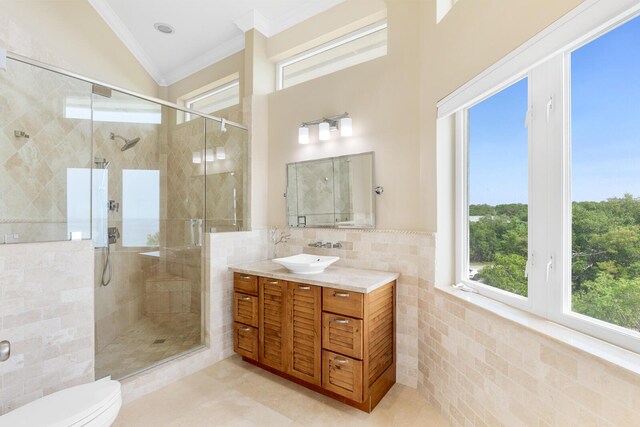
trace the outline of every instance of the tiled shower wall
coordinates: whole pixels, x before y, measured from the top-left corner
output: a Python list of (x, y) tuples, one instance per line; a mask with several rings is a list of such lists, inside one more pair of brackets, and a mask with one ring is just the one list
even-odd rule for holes
[(12, 353), (8, 361), (0, 363), (0, 415), (43, 396), (74, 385), (91, 382), (94, 374), (93, 244), (89, 241), (76, 241), (11, 245), (0, 245), (0, 340), (10, 340)]

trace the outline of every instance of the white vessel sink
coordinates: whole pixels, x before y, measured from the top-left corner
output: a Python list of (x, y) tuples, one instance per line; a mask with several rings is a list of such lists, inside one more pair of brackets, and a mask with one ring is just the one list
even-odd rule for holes
[(331, 256), (320, 256), (308, 254), (300, 254), (298, 255), (282, 258), (273, 259), (272, 261), (283, 266), (293, 273), (302, 274), (317, 274), (322, 272), (331, 264), (339, 260), (339, 257)]

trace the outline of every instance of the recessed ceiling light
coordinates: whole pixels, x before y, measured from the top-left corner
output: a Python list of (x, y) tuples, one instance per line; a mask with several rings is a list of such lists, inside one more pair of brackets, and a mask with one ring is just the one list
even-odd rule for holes
[(164, 23), (154, 23), (154, 28), (158, 31), (165, 34), (171, 34), (175, 32), (174, 28), (168, 24)]

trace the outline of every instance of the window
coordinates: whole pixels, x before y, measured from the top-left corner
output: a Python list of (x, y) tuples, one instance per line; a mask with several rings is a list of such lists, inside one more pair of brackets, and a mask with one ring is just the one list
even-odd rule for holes
[(130, 247), (159, 247), (159, 234), (160, 202), (159, 191), (160, 183), (158, 170), (123, 170), (123, 197), (122, 201), (123, 219), (122, 245)]
[[(640, 353), (640, 167), (640, 123), (637, 119), (640, 105), (640, 17), (632, 17), (640, 9), (637, 5), (622, 18), (581, 29), (589, 38), (576, 35), (543, 61), (534, 57), (541, 52), (535, 49), (517, 53), (441, 103), (439, 109), (456, 112), (457, 163), (457, 281), (477, 292)], [(513, 74), (514, 65), (532, 50), (534, 56), (526, 70)], [(592, 2), (605, 9), (609, 6), (604, 2)], [(499, 76), (504, 83), (495, 87)]]
[(332, 73), (361, 63), (387, 55), (387, 22), (382, 22), (361, 29), (355, 32), (290, 58), (278, 63), (276, 69), (278, 90), (282, 89)]
[[(187, 99), (184, 102), (186, 108), (198, 111), (205, 114), (209, 114), (240, 104), (239, 78), (227, 83)], [(187, 121), (191, 120), (191, 114), (187, 112), (184, 119)]]
[(528, 292), (527, 280), (524, 273), (527, 258), (528, 179), (528, 135), (524, 123), (528, 107), (528, 81), (526, 78), (468, 109), (468, 220), (469, 242), (468, 252), (469, 278), (486, 285), (527, 298)]

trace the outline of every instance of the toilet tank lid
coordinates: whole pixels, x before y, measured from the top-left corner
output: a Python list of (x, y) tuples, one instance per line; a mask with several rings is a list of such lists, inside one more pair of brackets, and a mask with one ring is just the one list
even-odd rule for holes
[(59, 427), (73, 425), (85, 419), (91, 419), (115, 404), (121, 405), (121, 387), (118, 381), (106, 379), (69, 388), (56, 392), (20, 407), (0, 417), (0, 427), (16, 426), (27, 427), (44, 426)]

